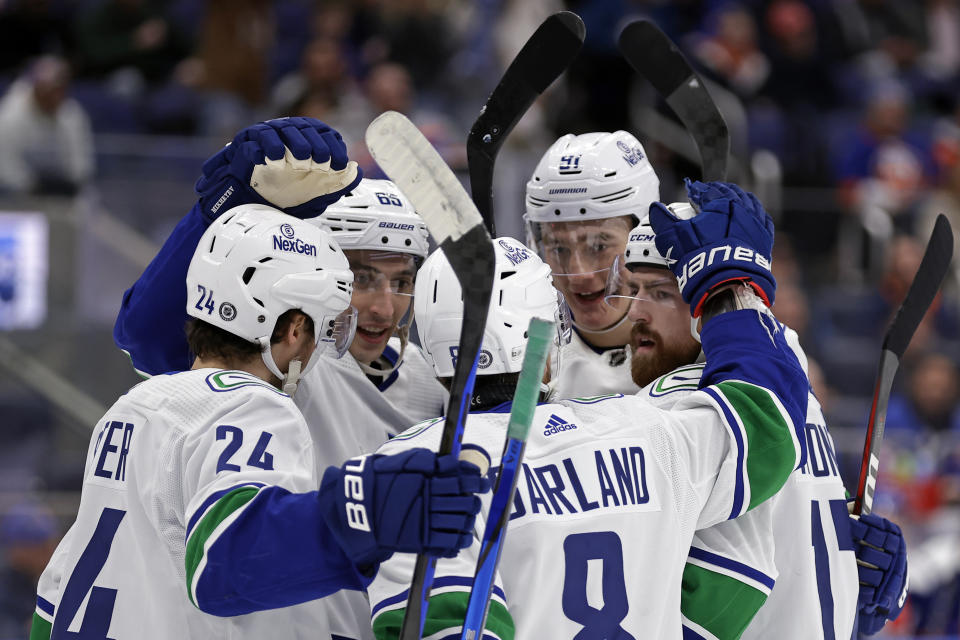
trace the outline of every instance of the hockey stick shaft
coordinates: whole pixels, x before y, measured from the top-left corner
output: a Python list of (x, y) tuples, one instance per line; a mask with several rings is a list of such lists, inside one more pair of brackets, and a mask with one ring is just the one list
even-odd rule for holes
[(953, 232), (946, 217), (941, 213), (937, 219), (923, 258), (906, 296), (885, 334), (872, 402), (853, 511), (857, 515), (871, 513), (879, 466), (879, 452), (884, 433), (887, 408), (893, 381), (901, 359), (915, 332), (933, 302), (950, 266), (953, 253)]
[[(371, 122), (366, 133), (367, 146), (375, 160), (411, 201), (449, 261), (463, 289), (464, 312), (454, 373), (450, 387), (450, 396), (439, 450), (440, 454), (459, 453), (463, 430), (473, 389), (476, 369), (490, 302), (495, 264), (495, 254), (481, 216), (457, 178), (422, 133), (404, 116), (395, 112), (386, 112)], [(401, 635), (404, 640), (420, 640), (433, 575), (434, 559), (420, 553), (417, 559)]]
[(585, 36), (584, 24), (577, 14), (565, 11), (550, 15), (531, 36), (518, 53), (491, 94), (470, 130), (467, 140), (467, 158), (472, 197), (491, 235), (495, 236), (492, 190), (493, 173), (496, 157), (506, 138), (534, 101), (569, 65), (579, 52)]
[(482, 637), (500, 554), (526, 443), (538, 400), (549, 348), (552, 343), (554, 323), (536, 318), (531, 318), (528, 329), (528, 342), (510, 413), (506, 439), (488, 518), (481, 542), (481, 547), (461, 635), (462, 640), (476, 640)]
[(647, 20), (638, 20), (627, 25), (619, 35), (618, 46), (623, 56), (633, 68), (650, 82), (680, 119), (693, 138), (701, 158), (703, 181), (726, 180), (730, 150), (730, 138), (726, 122), (704, 84), (675, 44), (653, 23)]

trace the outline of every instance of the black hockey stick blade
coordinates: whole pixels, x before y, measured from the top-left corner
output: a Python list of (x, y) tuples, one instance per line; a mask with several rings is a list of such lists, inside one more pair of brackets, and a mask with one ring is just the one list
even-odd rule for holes
[(638, 20), (627, 25), (619, 35), (618, 46), (623, 56), (634, 69), (651, 83), (677, 115), (693, 138), (701, 157), (702, 177), (704, 181), (725, 180), (730, 150), (730, 138), (726, 123), (700, 77), (694, 71), (676, 45), (654, 24), (647, 20)]
[(493, 212), (492, 185), (495, 159), (504, 141), (535, 100), (570, 64), (579, 52), (585, 36), (585, 27), (581, 18), (572, 12), (562, 11), (549, 16), (531, 36), (516, 56), (491, 94), (472, 127), (467, 138), (467, 157), (472, 197), (491, 236), (496, 236)]
[(945, 215), (940, 214), (935, 223), (933, 231), (920, 265), (903, 303), (896, 313), (884, 337), (879, 368), (876, 380), (853, 510), (853, 514), (867, 514), (871, 513), (879, 465), (879, 451), (884, 433), (887, 408), (893, 381), (901, 359), (915, 332), (933, 302), (950, 267), (953, 253), (953, 231)]

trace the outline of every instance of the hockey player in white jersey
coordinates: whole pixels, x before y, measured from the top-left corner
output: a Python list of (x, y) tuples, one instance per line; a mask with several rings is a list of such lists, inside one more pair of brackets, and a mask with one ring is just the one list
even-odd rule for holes
[(629, 354), (626, 349), (630, 328), (625, 304), (610, 306), (604, 302), (604, 289), (613, 259), (623, 252), (629, 231), (647, 211), (650, 203), (659, 199), (659, 181), (639, 141), (625, 130), (611, 133), (568, 134), (558, 139), (545, 153), (527, 184), (524, 216), (528, 233), (527, 241), (552, 268), (555, 286), (562, 292), (572, 312), (574, 332), (570, 341), (564, 348), (562, 374), (554, 373), (551, 382), (559, 397), (587, 396), (621, 391), (622, 383), (613, 388), (606, 383), (610, 380), (629, 380)]
[[(816, 397), (810, 392), (804, 431), (808, 454), (806, 464), (794, 471), (781, 492), (773, 499), (740, 518), (697, 532), (685, 572), (682, 608), (688, 637), (698, 638), (764, 638), (776, 637), (785, 639), (850, 638), (858, 608), (858, 571), (854, 551), (893, 574), (884, 586), (897, 599), (904, 588), (905, 559), (901, 542), (886, 534), (887, 522), (874, 516), (857, 524), (857, 541), (851, 535), (851, 520), (847, 513), (846, 494), (839, 472), (834, 445)], [(635, 384), (651, 382), (639, 394), (657, 406), (668, 409), (697, 390), (705, 364), (696, 362), (700, 346), (686, 329), (686, 308), (679, 306), (680, 292), (674, 279), (663, 285), (663, 275), (672, 275), (657, 246), (648, 217), (632, 231), (625, 251), (612, 275), (607, 294), (619, 300), (630, 299), (632, 373)], [(687, 185), (693, 204), (709, 199), (707, 215), (742, 201), (732, 186), (724, 198), (717, 188), (694, 183)], [(861, 603), (861, 630), (874, 632), (883, 624), (885, 603), (879, 612), (875, 595)], [(779, 577), (758, 570), (756, 557), (767, 552), (772, 542), (775, 546), (775, 563)], [(867, 536), (864, 530), (871, 522), (880, 549), (872, 549), (857, 542)], [(880, 585), (880, 571), (862, 567), (864, 584)], [(805, 369), (807, 361), (792, 330), (783, 328)], [(694, 210), (688, 203), (675, 203), (668, 208), (672, 214), (689, 215)], [(684, 327), (683, 336), (676, 333), (676, 327)], [(653, 205), (658, 212), (666, 211), (661, 205)], [(678, 362), (674, 356), (688, 354)], [(904, 565), (896, 568), (895, 557)], [(709, 187), (718, 191), (707, 195)]]
[[(808, 382), (773, 318), (751, 289), (731, 290), (723, 281), (751, 275), (734, 262), (705, 269), (711, 279), (697, 281), (709, 298), (701, 336), (711, 364), (703, 377), (703, 387), (671, 411), (661, 411), (636, 396), (616, 395), (538, 405), (533, 421), (484, 638), (681, 638), (680, 591), (683, 568), (694, 530), (733, 518), (757, 506), (774, 494), (803, 457), (801, 443)], [(531, 316), (551, 318), (555, 306), (549, 284), (549, 270), (533, 253), (514, 240), (500, 238), (494, 245), (498, 260), (492, 304), (483, 343), (485, 366), (477, 370), (475, 407), (485, 411), (469, 415), (463, 441), (489, 451), (496, 469), (505, 436), (507, 414), (525, 345), (522, 331)], [(457, 340), (450, 327), (464, 311), (456, 278), (441, 253), (431, 256), (418, 275), (417, 318), (422, 344), (439, 377), (450, 377), (453, 368), (450, 346)], [(426, 625), (434, 638), (458, 637), (479, 547), (477, 541), (468, 553), (438, 564)], [(383, 564), (369, 591), (376, 638), (396, 638), (404, 612), (414, 560), (399, 553)], [(381, 452), (400, 451), (410, 446), (437, 446), (443, 421), (429, 421), (386, 443)], [(685, 265), (699, 251), (727, 238), (721, 235), (704, 238), (704, 246), (673, 253)], [(443, 291), (446, 295), (420, 296), (420, 291)], [(760, 219), (765, 213), (740, 211), (744, 215)]]
[(489, 485), (474, 465), (420, 450), (405, 456), (372, 456), (327, 469), (319, 477), (310, 431), (291, 397), (299, 380), (326, 352), (335, 357), (345, 352), (355, 327), (356, 313), (350, 303), (353, 276), (343, 253), (323, 230), (263, 205), (245, 205), (229, 210), (206, 230), (187, 273), (190, 347), (197, 357), (191, 371), (155, 376), (121, 397), (98, 423), (89, 443), (79, 515), (40, 581), (41, 600), (31, 637), (70, 638), (192, 638), (333, 637), (322, 619), (302, 619), (288, 609), (268, 611), (320, 597), (344, 587), (362, 588), (381, 561), (397, 550), (453, 555), (469, 542), (479, 498), (472, 493)]
[[(252, 125), (239, 132), (232, 143), (207, 161), (197, 185), (199, 201), (178, 226), (137, 282), (126, 292), (114, 330), (115, 340), (141, 372), (155, 374), (189, 368), (190, 355), (183, 332), (184, 274), (201, 232), (228, 206), (249, 202), (267, 203), (328, 230), (344, 250), (356, 274), (352, 304), (358, 311), (358, 330), (348, 352), (340, 359), (323, 358), (304, 378), (294, 399), (303, 413), (312, 432), (317, 465), (337, 464), (349, 457), (370, 452), (402, 428), (442, 413), (447, 396), (415, 345), (405, 346), (407, 326), (414, 273), (429, 251), (425, 226), (403, 194), (389, 180), (356, 180), (340, 191), (328, 195), (329, 183), (347, 184), (347, 178), (356, 174), (355, 163), (347, 163), (342, 141), (321, 122), (310, 118), (282, 118)], [(362, 593), (344, 590), (324, 601), (307, 605), (330, 624), (337, 635), (357, 640), (370, 637), (367, 603)], [(344, 163), (340, 181), (323, 176)], [(332, 159), (328, 167), (321, 162), (325, 154)]]

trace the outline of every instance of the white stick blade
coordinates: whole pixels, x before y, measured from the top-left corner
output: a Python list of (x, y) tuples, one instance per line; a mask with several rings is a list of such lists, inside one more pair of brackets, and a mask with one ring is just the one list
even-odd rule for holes
[(410, 200), (426, 224), (435, 241), (439, 244), (450, 238), (455, 242), (474, 226), (483, 224), (481, 215), (459, 181), (431, 144), (409, 119), (397, 112), (387, 111), (379, 116), (368, 126), (365, 137), (369, 151), (379, 166)]

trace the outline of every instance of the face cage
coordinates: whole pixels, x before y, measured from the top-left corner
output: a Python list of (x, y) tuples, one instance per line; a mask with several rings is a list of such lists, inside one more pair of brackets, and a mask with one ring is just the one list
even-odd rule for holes
[[(614, 261), (609, 273), (603, 299), (609, 307), (618, 308), (617, 301), (627, 300), (627, 311), (634, 301), (641, 301), (672, 309), (678, 309), (683, 302), (678, 290), (671, 286), (669, 296), (663, 295), (663, 291), (660, 286), (651, 289), (644, 286), (636, 286), (630, 282), (633, 274), (628, 267), (624, 255), (619, 255)], [(669, 273), (669, 279), (674, 282), (673, 275)]]

